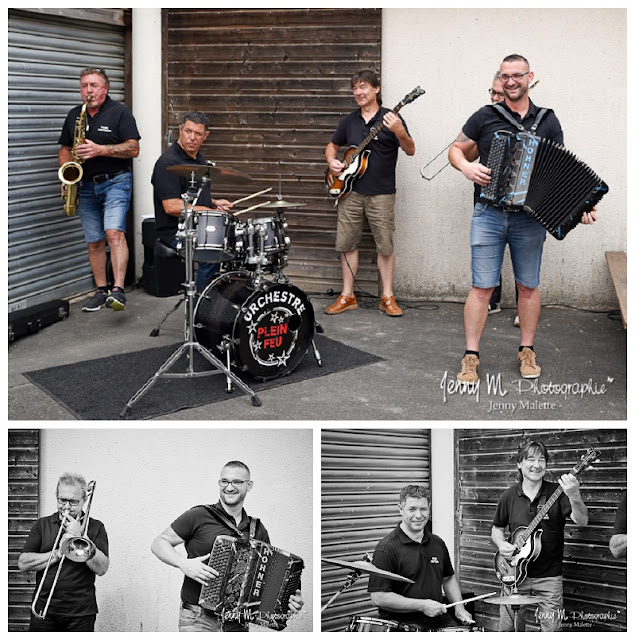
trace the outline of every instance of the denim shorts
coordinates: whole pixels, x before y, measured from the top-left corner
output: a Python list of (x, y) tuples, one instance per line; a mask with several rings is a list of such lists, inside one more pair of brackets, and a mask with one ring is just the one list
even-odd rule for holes
[(360, 245), (364, 221), (364, 216), (367, 219), (375, 241), (377, 254), (388, 256), (393, 253), (394, 212), (395, 194), (363, 195), (353, 191), (344, 199), (340, 199), (338, 206), (336, 252), (346, 252), (356, 250)]
[(470, 236), (472, 260), (472, 286), (485, 289), (496, 287), (499, 283), (505, 248), (509, 244), (515, 279), (519, 284), (532, 289), (538, 287), (542, 255), (546, 231), (537, 221), (524, 212), (507, 212), (498, 207), (477, 202), (474, 211)]
[(97, 243), (105, 238), (105, 230), (114, 230), (126, 232), (126, 217), (130, 203), (132, 187), (132, 172), (126, 172), (101, 183), (95, 183), (89, 180), (83, 182), (79, 191), (79, 203), (77, 211), (83, 226), (86, 243)]

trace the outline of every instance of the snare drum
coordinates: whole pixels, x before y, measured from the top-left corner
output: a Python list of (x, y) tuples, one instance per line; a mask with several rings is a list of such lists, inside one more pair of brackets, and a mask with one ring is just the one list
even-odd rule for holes
[(356, 616), (351, 619), (346, 631), (351, 632), (396, 632), (400, 630), (398, 622), (363, 616)]
[(197, 234), (194, 255), (194, 261), (209, 263), (219, 263), (232, 260), (235, 256), (235, 232), (236, 222), (223, 212), (215, 211), (202, 211), (197, 213)]
[(214, 355), (224, 361), (228, 348), (231, 361), (240, 369), (261, 380), (273, 379), (290, 373), (304, 358), (313, 339), (315, 327), (314, 310), (305, 293), (293, 285), (254, 279), (253, 274), (242, 271), (225, 273), (211, 282), (199, 296), (194, 313), (194, 330), (197, 341), (212, 351)]

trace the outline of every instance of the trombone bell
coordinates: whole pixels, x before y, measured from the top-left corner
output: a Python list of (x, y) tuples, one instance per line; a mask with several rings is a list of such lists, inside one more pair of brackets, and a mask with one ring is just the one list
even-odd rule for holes
[(95, 556), (96, 550), (95, 544), (87, 538), (79, 536), (76, 537), (68, 538), (62, 542), (60, 551), (66, 558), (74, 562), (84, 563), (90, 560)]

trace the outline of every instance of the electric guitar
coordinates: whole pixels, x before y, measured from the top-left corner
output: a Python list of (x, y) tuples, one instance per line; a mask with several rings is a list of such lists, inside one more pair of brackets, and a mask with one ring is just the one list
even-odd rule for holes
[[(325, 173), (325, 183), (328, 196), (335, 199), (344, 198), (350, 193), (354, 180), (364, 174), (367, 168), (370, 151), (365, 148), (385, 126), (383, 122), (376, 126), (359, 145), (349, 147), (346, 151), (342, 161), (345, 165), (344, 169), (339, 175), (335, 175), (329, 168)], [(400, 109), (425, 93), (420, 87), (416, 87), (397, 104), (391, 112), (397, 114)]]
[[(528, 564), (533, 561), (539, 556), (542, 546), (541, 540), (542, 530), (535, 530), (564, 490), (559, 485), (527, 527), (522, 526), (517, 528), (510, 537), (509, 542), (517, 548), (510, 559), (505, 558), (500, 552), (495, 553), (494, 566), (497, 578), (506, 586), (513, 588), (522, 583), (527, 576)], [(595, 450), (589, 449), (578, 464), (569, 472), (575, 476), (598, 457), (599, 453)]]

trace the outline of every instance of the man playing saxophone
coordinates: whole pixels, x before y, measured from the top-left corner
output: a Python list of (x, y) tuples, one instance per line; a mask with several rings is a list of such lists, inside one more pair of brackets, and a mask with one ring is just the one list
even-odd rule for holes
[[(54, 514), (38, 519), (33, 525), (18, 561), (18, 567), (21, 572), (36, 571), (36, 588), (32, 607), (29, 631), (35, 632), (82, 631), (93, 632), (98, 611), (95, 592), (95, 575), (102, 576), (107, 572), (109, 565), (108, 537), (103, 523), (90, 517), (86, 531), (84, 521), (89, 515), (83, 512), (88, 496), (88, 487), (84, 477), (75, 473), (66, 473), (59, 478), (56, 492), (57, 510)], [(69, 560), (63, 553), (67, 546), (66, 541), (80, 536), (91, 549), (92, 557), (85, 562), (80, 559)]]
[[(88, 246), (89, 260), (97, 289), (92, 298), (83, 304), (82, 311), (98, 311), (103, 305), (117, 311), (125, 309), (124, 283), (129, 254), (125, 235), (127, 214), (130, 202), (132, 186), (131, 164), (133, 158), (138, 156), (140, 135), (134, 118), (128, 107), (113, 100), (108, 96), (109, 80), (105, 70), (90, 66), (80, 73), (80, 92), (83, 104), (70, 110), (67, 116), (58, 142), (61, 146), (58, 155), (59, 167), (73, 161), (82, 173), (81, 182), (76, 185), (62, 184), (66, 203), (65, 208), (69, 214), (75, 209), (74, 196), (67, 197), (69, 188), (75, 191), (78, 198), (77, 213), (80, 217)], [(108, 288), (106, 270), (106, 240), (109, 246), (114, 279), (112, 291)]]

